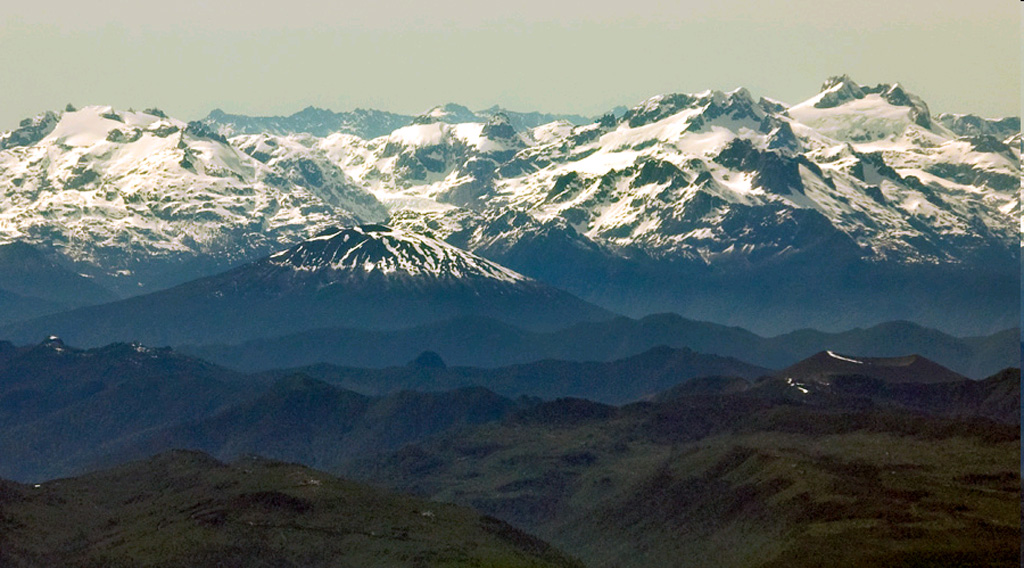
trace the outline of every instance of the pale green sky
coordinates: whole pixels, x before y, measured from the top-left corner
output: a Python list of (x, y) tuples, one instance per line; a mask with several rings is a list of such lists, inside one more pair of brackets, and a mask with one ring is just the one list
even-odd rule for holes
[(861, 83), (900, 82), (927, 101), (934, 112), (973, 112), (989, 116), (1020, 114), (1021, 9), (1010, 0), (780, 0), (774, 1), (614, 0), (506, 0), (502, 2), (389, 0), (327, 3), (320, 0), (183, 0), (155, 2), (144, 0), (37, 0), (3, 7), (0, 21), (0, 130), (14, 127), (21, 118), (66, 105), (110, 104), (120, 108), (157, 106), (182, 119), (199, 118), (215, 107), (246, 114), (290, 114), (310, 104), (342, 111), (363, 106), (414, 114), (450, 100), (476, 109), (498, 104), (514, 109), (597, 114), (619, 104), (630, 105), (658, 93), (746, 87), (754, 93), (793, 103), (812, 96), (827, 76), (846, 72)]

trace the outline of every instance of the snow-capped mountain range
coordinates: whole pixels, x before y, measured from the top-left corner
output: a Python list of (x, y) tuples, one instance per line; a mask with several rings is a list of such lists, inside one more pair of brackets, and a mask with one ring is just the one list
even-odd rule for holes
[(930, 263), (963, 262), (1018, 246), (1020, 150), (986, 134), (961, 137), (930, 117), (927, 105), (895, 84), (866, 90), (844, 77), (827, 82), (821, 94), (789, 109), (766, 99), (756, 100), (745, 90), (653, 97), (616, 119), (611, 116), (581, 127), (555, 123), (520, 133), (498, 114), (486, 123), (419, 122), (370, 141), (335, 135), (321, 141), (321, 148), (353, 178), (376, 195), (394, 214), (414, 212), (433, 220), (443, 237), (470, 224), (486, 223), (487, 211), (507, 209), (526, 213), (539, 222), (562, 220), (583, 237), (617, 249), (638, 248), (651, 255), (708, 264), (737, 259), (743, 262), (787, 255), (826, 235), (845, 241), (858, 255), (873, 259)]
[(450, 103), (432, 108), (419, 116), (405, 115), (376, 110), (358, 109), (347, 112), (335, 112), (310, 106), (289, 116), (257, 117), (226, 113), (218, 108), (200, 121), (220, 134), (229, 137), (242, 134), (256, 134), (267, 133), (277, 135), (308, 134), (322, 137), (337, 133), (350, 134), (366, 139), (370, 139), (388, 135), (393, 131), (417, 121), (440, 121), (452, 123), (473, 122), (484, 122), (496, 114), (505, 114), (517, 129), (524, 130), (561, 120), (580, 125), (592, 122), (592, 118), (571, 114), (555, 114), (535, 112), (517, 112), (495, 106), (475, 112), (461, 105)]
[(677, 275), (764, 280), (764, 271), (850, 271), (850, 266), (1018, 274), (1021, 235), (1019, 118), (985, 119), (970, 115), (932, 115), (926, 103), (896, 83), (865, 87), (844, 76), (828, 79), (819, 93), (795, 106), (753, 96), (746, 90), (658, 95), (625, 111), (582, 124), (561, 120), (537, 124), (553, 115), (513, 113), (496, 108), (476, 112), (450, 103), (413, 118), (367, 110), (341, 114), (309, 108), (291, 117), (253, 118), (214, 112), (201, 122), (185, 124), (154, 111), (137, 113), (97, 107), (41, 115), (0, 136), (0, 241), (21, 240), (52, 247), (90, 272), (149, 284), (143, 266), (152, 259), (210, 258), (226, 266), (299, 241), (330, 225), (381, 222), (441, 239), (618, 309), (630, 310), (614, 298), (644, 295), (635, 289), (659, 279), (658, 300), (680, 295)]
[(280, 248), (329, 226), (387, 219), (387, 211), (375, 198), (318, 153), (307, 151), (291, 140), (271, 141), (273, 148), (256, 160), (200, 123), (184, 123), (154, 109), (142, 112), (116, 111), (107, 106), (45, 114), (22, 123), (21, 128), (0, 137), (0, 241), (23, 240), (57, 250), (89, 272), (91, 268), (107, 282), (127, 281), (126, 289), (140, 283), (159, 286), (164, 282), (145, 282), (151, 261), (185, 261), (200, 257), (216, 258), (220, 264), (237, 263)]

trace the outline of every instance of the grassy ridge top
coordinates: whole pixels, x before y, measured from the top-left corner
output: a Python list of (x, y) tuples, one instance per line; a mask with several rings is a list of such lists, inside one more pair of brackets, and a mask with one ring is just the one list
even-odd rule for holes
[(0, 491), (0, 565), (15, 567), (55, 566), (84, 567), (259, 566), (294, 567), (346, 566), (531, 567), (579, 566), (547, 544), (494, 519), (463, 508), (390, 493), (299, 466), (249, 457), (229, 465), (197, 452), (174, 451), (98, 473), (31, 486), (3, 482)]
[(645, 403), (612, 410), (569, 400), (547, 403), (520, 419), (490, 424), (405, 448), (388, 459), (369, 464), (361, 475), (442, 500), (470, 505), (536, 534), (597, 567), (686, 566), (702, 567), (935, 566), (1016, 566), (1020, 552), (1019, 427), (977, 418), (940, 418), (892, 408), (852, 408), (776, 403), (739, 397), (698, 395), (653, 405)]

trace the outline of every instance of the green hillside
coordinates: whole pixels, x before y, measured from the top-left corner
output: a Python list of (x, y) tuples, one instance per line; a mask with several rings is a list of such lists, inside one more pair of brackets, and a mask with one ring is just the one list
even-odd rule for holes
[(0, 481), (0, 565), (7, 567), (261, 567), (561, 567), (580, 566), (548, 545), (497, 520), (463, 508), (385, 492), (296, 465), (251, 458), (228, 465), (200, 453), (177, 451), (98, 473), (31, 486)]
[(595, 567), (691, 566), (697, 567), (942, 566), (1017, 566), (1020, 550), (1019, 426), (975, 418), (947, 419), (882, 408), (850, 409), (770, 402), (737, 396), (698, 395), (659, 404), (644, 403), (616, 409), (582, 401), (564, 400), (542, 405), (502, 423), (489, 424), (405, 448), (384, 462), (364, 463), (359, 475), (440, 500), (469, 505), (539, 535)]

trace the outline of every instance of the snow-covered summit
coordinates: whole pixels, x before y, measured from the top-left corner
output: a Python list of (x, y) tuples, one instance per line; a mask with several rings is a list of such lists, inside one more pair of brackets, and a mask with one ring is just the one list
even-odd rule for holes
[(900, 137), (917, 135), (935, 141), (956, 136), (945, 127), (932, 121), (930, 110), (925, 102), (914, 94), (908, 92), (899, 84), (881, 84), (871, 87), (858, 84), (847, 76), (832, 78), (823, 85), (823, 90), (817, 95), (788, 109), (788, 114), (799, 122), (813, 128), (819, 133), (835, 139), (857, 143), (896, 139)]
[(277, 157), (277, 162), (261, 162), (232, 145), (201, 122), (185, 123), (154, 109), (142, 112), (117, 110), (110, 107), (94, 106), (60, 113), (48, 113), (3, 136), (4, 149), (0, 150), (0, 243), (21, 240), (56, 250), (96, 276), (122, 281), (129, 289), (138, 281), (132, 274), (139, 265), (204, 257), (217, 264), (230, 264), (279, 247), (281, 243), (294, 242), (333, 224), (384, 220), (386, 213), (376, 200), (357, 184), (351, 183), (334, 163)]
[(820, 94), (791, 107), (766, 98), (756, 98), (746, 89), (655, 95), (616, 117), (612, 113), (591, 124), (550, 123), (522, 133), (523, 146), (485, 156), (481, 123), (423, 125), (394, 132), (383, 147), (379, 142), (333, 147), (330, 152), (355, 179), (365, 181), (403, 224), (418, 225), (407, 213), (420, 212), (442, 229), (440, 235), (464, 234), (476, 226), (486, 234), (490, 210), (512, 208), (542, 222), (562, 218), (581, 236), (605, 247), (641, 250), (660, 258), (689, 259), (708, 264), (726, 262), (757, 263), (831, 242), (843, 243), (843, 254), (896, 263), (947, 263), (1004, 254), (1017, 237), (1019, 150), (1000, 142), (966, 139), (932, 118), (926, 103), (899, 84), (859, 85), (846, 75), (827, 80)]
[(865, 95), (860, 85), (855, 82), (847, 75), (830, 77), (824, 82), (818, 95), (811, 99), (815, 108), (832, 108), (856, 99), (863, 99)]
[(417, 116), (412, 120), (413, 124), (428, 124), (438, 122), (453, 124), (476, 122), (482, 121), (481, 117), (472, 112), (469, 108), (455, 103), (448, 103), (433, 108)]
[(445, 280), (482, 278), (512, 282), (527, 281), (526, 277), (494, 263), (435, 239), (382, 225), (364, 225), (346, 228), (330, 229), (291, 248), (273, 255), (268, 259), (271, 264), (290, 267), (298, 271), (334, 271), (378, 274), (388, 277), (412, 277)]

